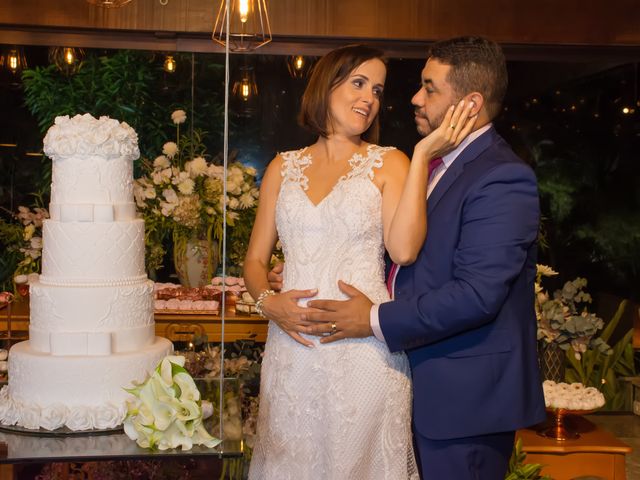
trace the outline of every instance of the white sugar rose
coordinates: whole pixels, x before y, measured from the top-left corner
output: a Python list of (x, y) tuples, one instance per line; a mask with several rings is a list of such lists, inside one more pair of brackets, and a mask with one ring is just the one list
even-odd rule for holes
[(93, 422), (96, 429), (111, 429), (116, 427), (122, 423), (126, 414), (126, 411), (123, 407), (114, 405), (110, 403), (94, 410), (93, 415)]
[(54, 430), (62, 427), (69, 412), (68, 411), (67, 407), (61, 404), (56, 404), (45, 407), (41, 409), (40, 424), (45, 430)]
[(70, 409), (65, 424), (68, 428), (74, 431), (88, 430), (93, 428), (92, 415), (87, 407), (80, 407), (76, 406)]
[(36, 405), (31, 405), (29, 406), (25, 406), (20, 410), (18, 419), (17, 423), (18, 425), (28, 429), (38, 429), (40, 425), (40, 407)]

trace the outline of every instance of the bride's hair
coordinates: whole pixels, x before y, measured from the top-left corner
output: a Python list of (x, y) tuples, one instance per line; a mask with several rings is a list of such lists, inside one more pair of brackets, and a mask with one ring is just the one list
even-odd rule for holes
[[(349, 45), (335, 49), (323, 56), (313, 67), (310, 78), (302, 98), (301, 110), (298, 119), (301, 126), (320, 136), (327, 137), (329, 132), (327, 126), (329, 119), (329, 97), (331, 92), (348, 78), (349, 74), (365, 62), (372, 59), (378, 59), (386, 63), (383, 52), (378, 49), (364, 45)], [(377, 114), (371, 125), (362, 135), (363, 139), (371, 143), (377, 143), (379, 136), (379, 122)]]

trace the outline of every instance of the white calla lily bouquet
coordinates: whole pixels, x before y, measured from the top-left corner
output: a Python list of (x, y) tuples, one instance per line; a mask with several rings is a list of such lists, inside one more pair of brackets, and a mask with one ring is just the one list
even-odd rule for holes
[(126, 390), (137, 398), (127, 402), (127, 413), (124, 423), (124, 430), (128, 437), (136, 441), (140, 447), (163, 450), (180, 447), (184, 450), (189, 450), (194, 445), (201, 445), (212, 448), (219, 444), (220, 440), (210, 435), (206, 430), (203, 423), (203, 402), (193, 379), (184, 367), (186, 357), (178, 356), (166, 356), (146, 381)]

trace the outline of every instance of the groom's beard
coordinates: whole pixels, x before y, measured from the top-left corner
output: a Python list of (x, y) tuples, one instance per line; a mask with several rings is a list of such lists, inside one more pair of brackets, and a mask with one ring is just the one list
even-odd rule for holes
[[(424, 121), (423, 125), (417, 124), (417, 130), (420, 135), (424, 137), (428, 136), (431, 132), (438, 128), (442, 123), (446, 114), (447, 110), (446, 109), (435, 116), (429, 117), (422, 109), (416, 108), (415, 111), (415, 115)], [(425, 123), (426, 125), (426, 131), (425, 128)]]

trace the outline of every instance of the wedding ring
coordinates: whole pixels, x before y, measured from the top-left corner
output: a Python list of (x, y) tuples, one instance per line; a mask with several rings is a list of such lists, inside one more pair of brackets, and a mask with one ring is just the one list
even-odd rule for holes
[(329, 334), (330, 335), (332, 335), (336, 333), (337, 331), (337, 327), (335, 322), (334, 321), (331, 325), (331, 330)]
[(451, 129), (455, 129), (456, 125), (452, 124), (450, 126)]

